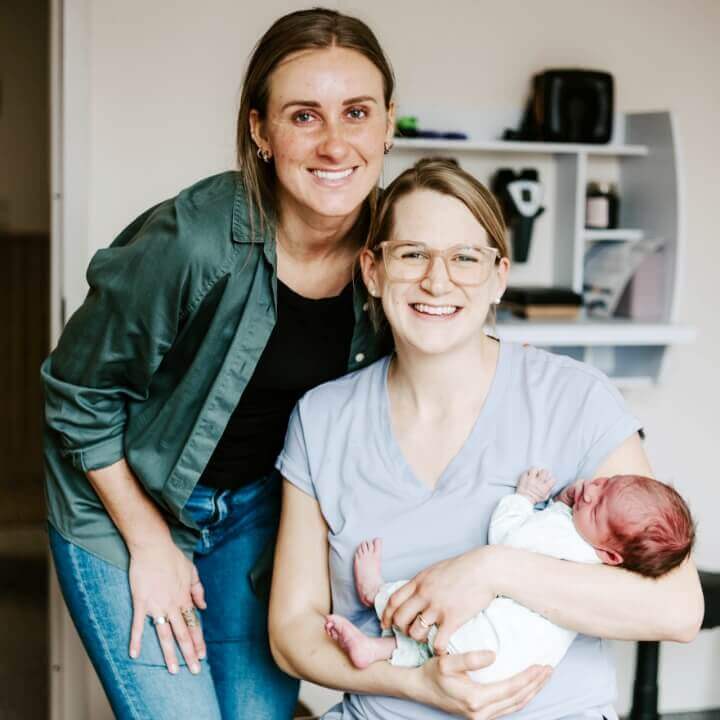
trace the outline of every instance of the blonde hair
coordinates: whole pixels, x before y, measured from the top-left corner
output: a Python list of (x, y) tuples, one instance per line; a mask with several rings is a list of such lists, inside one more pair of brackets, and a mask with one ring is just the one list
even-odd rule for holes
[[(365, 248), (377, 256), (379, 244), (392, 238), (394, 227), (394, 207), (401, 198), (417, 190), (426, 189), (456, 198), (463, 203), (487, 232), (489, 245), (497, 249), (501, 258), (509, 258), (509, 252), (502, 213), (498, 202), (487, 188), (450, 158), (427, 158), (419, 160), (416, 164), (399, 175), (384, 191), (374, 214)], [(369, 296), (369, 313), (376, 331), (386, 323), (380, 299)], [(494, 324), (494, 305), (489, 314), (489, 321)]]
[[(391, 66), (375, 36), (367, 25), (358, 19), (329, 9), (315, 8), (290, 13), (278, 19), (259, 40), (253, 51), (245, 74), (237, 120), (237, 159), (248, 199), (251, 220), (256, 213), (260, 220), (261, 232), (265, 224), (276, 216), (275, 172), (272, 163), (264, 163), (257, 155), (257, 147), (250, 134), (250, 112), (256, 110), (261, 119), (265, 118), (269, 99), (271, 75), (279, 63), (292, 54), (304, 50), (337, 47), (355, 50), (372, 62), (382, 74), (385, 106), (389, 109), (394, 89), (394, 76)], [(373, 211), (377, 202), (377, 188), (374, 188), (368, 199), (369, 210)]]

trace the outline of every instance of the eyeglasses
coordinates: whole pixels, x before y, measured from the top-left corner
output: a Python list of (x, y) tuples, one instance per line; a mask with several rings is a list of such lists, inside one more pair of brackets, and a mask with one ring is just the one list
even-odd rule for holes
[(421, 280), (426, 277), (432, 266), (435, 257), (442, 257), (449, 279), (457, 285), (478, 286), (486, 282), (494, 265), (500, 261), (500, 254), (498, 249), (485, 246), (456, 245), (441, 251), (428, 248), (425, 244), (402, 241), (384, 241), (377, 246), (382, 252), (387, 275), (390, 280), (398, 282), (412, 282)]

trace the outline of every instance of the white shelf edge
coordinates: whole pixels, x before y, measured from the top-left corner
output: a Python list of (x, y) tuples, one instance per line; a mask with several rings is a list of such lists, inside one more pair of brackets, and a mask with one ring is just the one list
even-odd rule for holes
[(505, 153), (548, 154), (578, 154), (620, 156), (647, 156), (649, 147), (642, 145), (627, 145), (611, 144), (605, 145), (516, 141), (490, 140), (453, 140), (418, 138), (405, 138), (395, 137), (393, 146), (398, 149), (419, 150), (478, 151)]
[(643, 231), (639, 229), (609, 229), (605, 230), (599, 229), (584, 229), (583, 236), (586, 241), (612, 240), (623, 241), (637, 241), (643, 239), (644, 235)]
[(647, 323), (628, 321), (576, 321), (560, 322), (519, 320), (497, 323), (497, 333), (501, 340), (531, 344), (539, 346), (661, 346), (692, 343), (696, 337), (696, 331), (693, 327), (673, 324)]
[(628, 390), (643, 389), (655, 387), (657, 383), (652, 377), (646, 376), (630, 376), (626, 377), (620, 376), (609, 376), (609, 380), (620, 390)]

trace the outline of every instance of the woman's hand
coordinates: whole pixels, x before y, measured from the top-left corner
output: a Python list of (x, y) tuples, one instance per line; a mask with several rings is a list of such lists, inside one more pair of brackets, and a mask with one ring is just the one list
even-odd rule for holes
[(449, 639), (459, 627), (490, 604), (497, 594), (492, 583), (493, 573), (489, 565), (494, 551), (493, 546), (484, 546), (460, 556), (432, 565), (422, 571), (390, 597), (382, 617), (382, 628), (397, 627), (400, 631), (418, 641), (426, 642), (430, 626), (436, 625), (439, 630), (433, 644), (437, 655), (446, 652)]
[[(205, 609), (204, 589), (193, 564), (168, 537), (165, 541), (142, 547), (131, 549), (129, 576), (133, 605), (133, 617), (130, 644), (130, 657), (139, 657), (145, 619), (149, 614), (155, 621), (155, 627), (168, 670), (173, 674), (178, 672), (178, 664), (173, 639), (173, 635), (181, 649), (188, 668), (195, 674), (200, 672), (199, 660), (206, 656), (206, 648), (202, 631), (196, 617), (194, 627), (189, 627), (183, 616), (183, 611), (190, 617), (189, 609), (194, 615), (195, 607)], [(165, 618), (166, 622), (158, 623), (157, 618)]]
[(538, 693), (550, 676), (552, 669), (548, 667), (534, 666), (504, 681), (483, 684), (474, 682), (467, 673), (471, 671), (479, 670), (491, 664), (495, 658), (492, 652), (478, 651), (461, 654), (435, 657), (421, 667), (422, 688), (421, 700), (447, 712), (473, 720), (489, 720), (520, 710)]

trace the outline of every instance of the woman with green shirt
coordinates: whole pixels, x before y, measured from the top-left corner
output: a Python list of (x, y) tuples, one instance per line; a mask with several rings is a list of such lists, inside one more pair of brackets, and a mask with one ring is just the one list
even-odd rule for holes
[[(239, 171), (208, 178), (144, 213), (92, 259), (88, 272), (89, 292), (42, 369), (46, 393), (45, 449), (51, 547), (67, 605), (118, 718), (149, 719), (290, 718), (297, 696), (297, 681), (281, 673), (272, 660), (267, 641), (267, 610), (258, 563), (271, 552), (279, 514), (279, 483), (273, 468), (294, 402), (310, 387), (373, 362), (382, 352), (367, 317), (365, 287), (353, 278), (353, 266), (372, 212), (384, 154), (390, 148), (393, 131), (393, 73), (374, 35), (362, 22), (327, 9), (296, 12), (279, 19), (258, 43), (247, 69), (238, 120)], [(203, 610), (201, 627), (195, 608)]]

